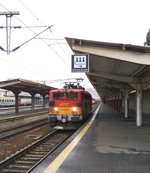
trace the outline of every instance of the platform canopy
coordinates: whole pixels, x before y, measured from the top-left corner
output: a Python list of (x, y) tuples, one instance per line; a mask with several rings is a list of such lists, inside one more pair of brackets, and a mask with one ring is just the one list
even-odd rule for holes
[(144, 46), (140, 46), (128, 44), (111, 43), (105, 42), (101, 42), (88, 40), (73, 38), (65, 38), (72, 50), (76, 54), (89, 54), (90, 61), (89, 72), (86, 74), (91, 83), (94, 87), (98, 93), (100, 97), (108, 99), (113, 97), (114, 98), (118, 93), (122, 93), (127, 91), (130, 92), (134, 92), (136, 89), (139, 83), (142, 89), (143, 90), (149, 88), (150, 80), (150, 47)]
[(48, 86), (44, 84), (39, 83), (30, 81), (29, 80), (19, 79), (14, 79), (12, 80), (1, 81), (0, 84), (0, 88), (7, 90), (9, 90), (15, 93), (15, 92), (19, 92), (19, 93), (23, 91), (23, 92), (27, 92), (31, 94), (37, 94), (46, 95), (50, 93), (48, 92), (52, 89), (55, 89), (52, 87)]

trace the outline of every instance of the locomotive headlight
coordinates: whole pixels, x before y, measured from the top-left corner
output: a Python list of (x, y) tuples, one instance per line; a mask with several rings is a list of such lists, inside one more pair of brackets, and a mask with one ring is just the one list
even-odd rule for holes
[(54, 107), (54, 111), (57, 112), (58, 110), (58, 108), (56, 107)]
[(77, 107), (72, 107), (72, 111), (75, 112), (77, 111)]

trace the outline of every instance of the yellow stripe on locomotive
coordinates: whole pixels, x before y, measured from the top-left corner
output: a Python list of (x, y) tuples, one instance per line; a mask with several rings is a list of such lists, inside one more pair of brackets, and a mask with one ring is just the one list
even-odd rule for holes
[(50, 108), (49, 109), (49, 116), (50, 114), (55, 115), (81, 115), (82, 113), (82, 109), (78, 107), (52, 107)]

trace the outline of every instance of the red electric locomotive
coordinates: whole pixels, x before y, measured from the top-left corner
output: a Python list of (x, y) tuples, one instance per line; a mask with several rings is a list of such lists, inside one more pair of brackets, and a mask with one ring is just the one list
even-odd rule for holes
[(81, 126), (81, 125), (85, 120), (90, 113), (92, 109), (92, 97), (90, 93), (86, 91), (85, 90), (85, 89), (80, 86), (79, 83), (75, 82), (67, 83), (65, 83), (65, 85), (63, 89), (58, 89), (52, 90), (50, 91), (49, 104), (49, 119), (51, 127), (53, 127), (63, 129), (75, 129)]

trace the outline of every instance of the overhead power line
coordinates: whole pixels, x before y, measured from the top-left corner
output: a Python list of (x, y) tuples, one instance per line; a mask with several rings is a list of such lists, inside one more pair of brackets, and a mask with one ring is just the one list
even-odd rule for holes
[(44, 30), (37, 34), (36, 35), (25, 42), (13, 49), (12, 52), (15, 51), (21, 47), (29, 42), (34, 39), (38, 36), (45, 32), (45, 31), (49, 29), (54, 25), (50, 25), (52, 26), (49, 26), (45, 29)]
[[(35, 19), (36, 17), (37, 22), (38, 21), (45, 26), (44, 22), (41, 21), (37, 16), (38, 15), (34, 15), (36, 14), (23, 2), (21, 1), (23, 0), (19, 0), (22, 5), (32, 14)], [(40, 39), (44, 42), (45, 42), (46, 45), (49, 46), (50, 50), (51, 48), (53, 52), (54, 51), (59, 58), (61, 58), (62, 61), (68, 66), (68, 65), (61, 55), (58, 54), (58, 52), (50, 47), (51, 45), (52, 44), (48, 44), (44, 41), (46, 40)], [(57, 43), (57, 39), (52, 31), (51, 32), (52, 37), (53, 36), (55, 40), (57, 45), (59, 45), (59, 46), (61, 49), (65, 54), (68, 58), (69, 58), (67, 54), (63, 48), (60, 43)]]
[[(18, 29), (23, 28), (27, 29), (26, 28), (28, 29), (29, 28), (43, 28), (44, 27), (44, 28), (48, 26), (11, 26), (9, 27), (15, 29), (16, 29), (20, 28)], [(6, 28), (6, 26), (0, 26), (0, 29)]]
[(25, 6), (25, 2), (24, 4), (21, 0), (18, 1), (31, 13), (34, 17), (34, 19), (35, 17), (37, 21), (38, 20), (42, 25), (46, 25), (33, 13), (33, 10), (32, 12), (26, 4)]
[[(33, 37), (26, 41), (20, 45), (11, 50), (9, 50), (9, 52), (12, 52), (17, 50), (21, 47), (29, 42), (34, 39), (38, 36), (45, 32), (47, 30), (52, 28), (50, 27), (54, 26), (53, 25), (49, 26), (45, 29), (39, 33), (37, 34)], [(0, 48), (3, 52), (4, 51), (8, 52), (8, 50), (5, 50), (4, 48), (0, 46)]]
[[(10, 51), (10, 52), (18, 50), (19, 48), (28, 42), (37, 37), (37, 34), (31, 29), (32, 27), (30, 29), (30, 26), (28, 26), (22, 21), (17, 17), (15, 15), (15, 18), (19, 21), (34, 34), (36, 35), (22, 44), (11, 50)], [(51, 47), (51, 44), (48, 44), (45, 40), (41, 39), (41, 41), (43, 41), (56, 55), (68, 66), (69, 66), (68, 64), (64, 59), (55, 49)], [(37, 19), (40, 23), (44, 25), (44, 27), (47, 27), (30, 9), (20, 0), (19, 0), (24, 7)], [(60, 46), (60, 47), (67, 56), (68, 56), (66, 52), (64, 50), (60, 44), (61, 43), (56, 42), (56, 44)], [(4, 5), (0, 3), (0, 7), (1, 6), (6, 10), (9, 12), (9, 11)], [(51, 30), (50, 28), (50, 33), (51, 33), (55, 40), (57, 40), (52, 31)], [(0, 48), (2, 51), (6, 51), (1, 45)], [(14, 27), (16, 29), (21, 27)]]
[(68, 80), (73, 82), (74, 81), (81, 82), (85, 79), (81, 78), (64, 78), (66, 79), (61, 79), (49, 80), (39, 81), (35, 80), (36, 82), (40, 82), (45, 84), (56, 83), (67, 81), (68, 81)]

